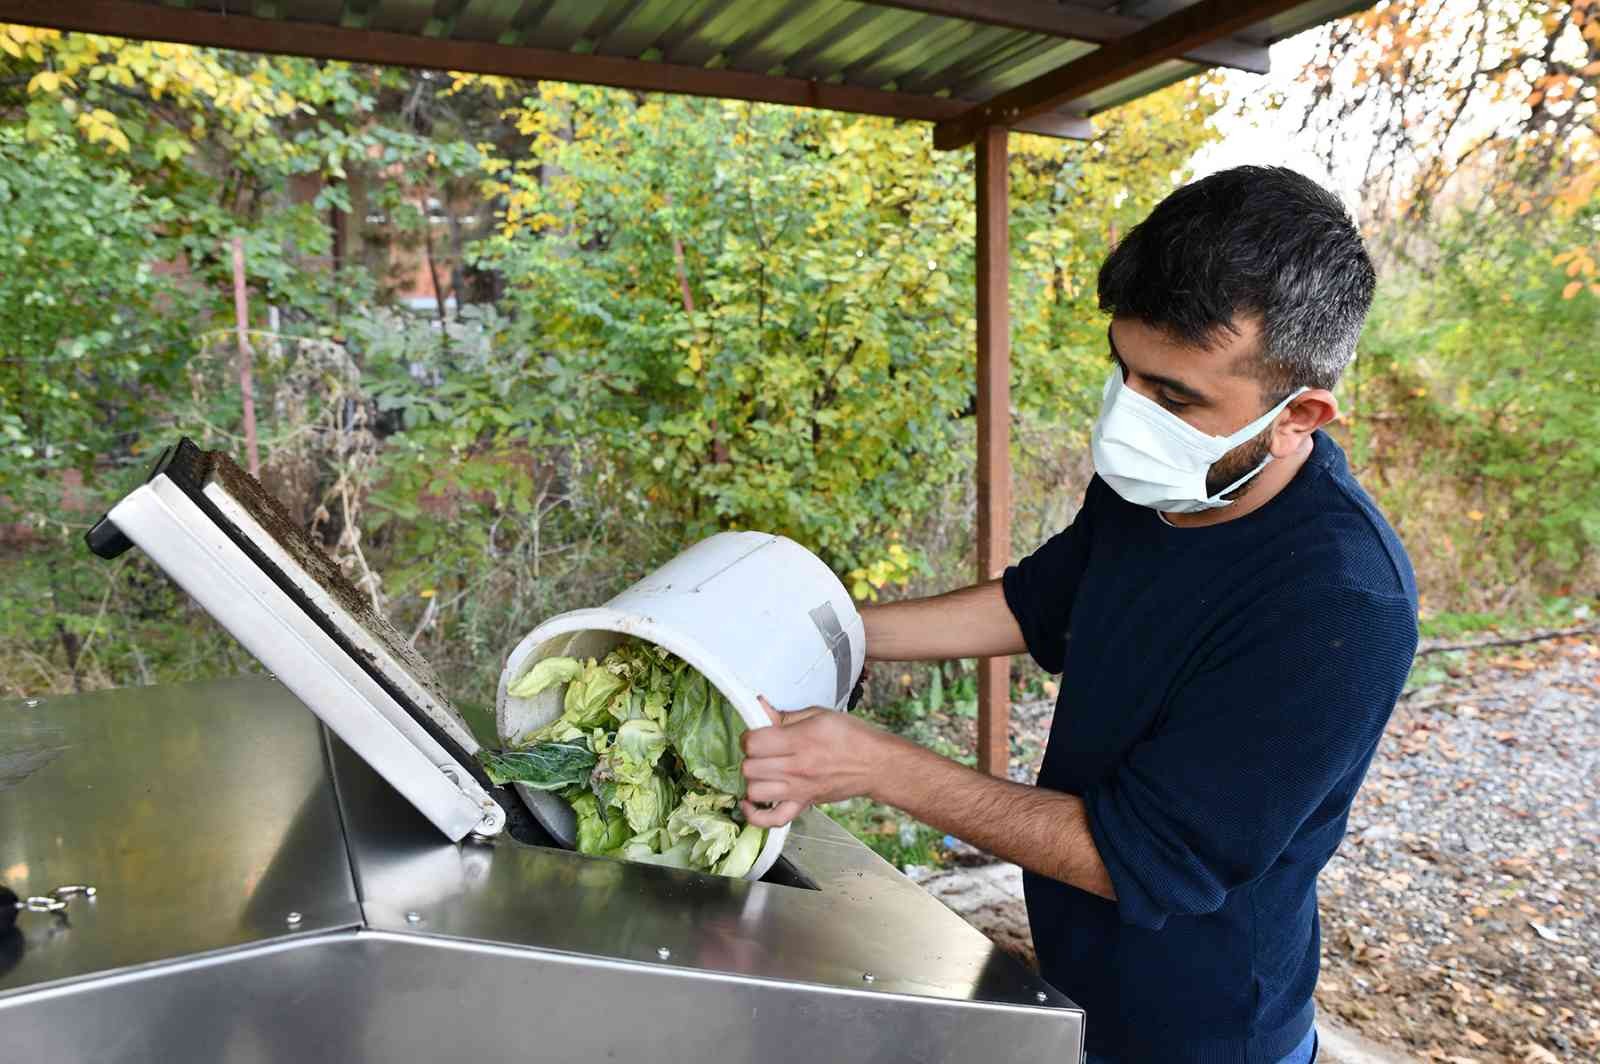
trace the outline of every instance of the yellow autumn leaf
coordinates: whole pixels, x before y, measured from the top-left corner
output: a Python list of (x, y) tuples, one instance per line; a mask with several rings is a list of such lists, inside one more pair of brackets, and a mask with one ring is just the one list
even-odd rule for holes
[(1564, 288), (1562, 292), (1562, 299), (1569, 300), (1573, 298), (1583, 289), (1584, 285), (1582, 281), (1575, 280), (1568, 283)]
[(421, 598), (428, 599), (433, 598), (436, 594), (436, 589), (428, 588), (419, 592)]
[(48, 93), (54, 93), (59, 90), (61, 82), (60, 75), (53, 71), (46, 70), (38, 73), (30, 80), (27, 86), (29, 93), (43, 92)]
[(1475, 509), (1467, 512), (1466, 516), (1470, 521), (1477, 522), (1481, 522), (1485, 516), (1481, 511)]

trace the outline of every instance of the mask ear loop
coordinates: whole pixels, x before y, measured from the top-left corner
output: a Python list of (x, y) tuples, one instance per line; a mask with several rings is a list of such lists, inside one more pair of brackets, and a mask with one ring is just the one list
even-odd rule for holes
[[(1269, 453), (1256, 467), (1231, 484), (1207, 498), (1206, 502), (1221, 505), (1230, 505), (1234, 501), (1223, 498), (1242, 486), (1254, 477), (1275, 458)], [(1302, 386), (1284, 399), (1273, 409), (1258, 418), (1256, 424), (1265, 421), (1268, 425), (1298, 396), (1310, 390), (1309, 387)], [(1265, 424), (1245, 438), (1248, 440), (1266, 429)]]

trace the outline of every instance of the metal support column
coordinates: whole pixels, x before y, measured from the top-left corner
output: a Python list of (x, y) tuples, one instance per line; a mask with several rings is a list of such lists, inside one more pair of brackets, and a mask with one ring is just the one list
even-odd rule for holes
[[(976, 139), (977, 279), (977, 576), (980, 583), (1000, 576), (1010, 557), (1009, 357), (1008, 132), (1005, 127), (985, 127)], [(1009, 762), (1009, 657), (980, 659), (978, 677), (978, 768), (1004, 778)]]

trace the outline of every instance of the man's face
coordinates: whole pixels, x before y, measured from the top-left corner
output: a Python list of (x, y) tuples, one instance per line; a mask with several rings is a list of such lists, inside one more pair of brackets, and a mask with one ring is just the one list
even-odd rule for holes
[[(1135, 318), (1116, 318), (1108, 331), (1111, 357), (1123, 368), (1124, 384), (1208, 435), (1227, 436), (1256, 419), (1271, 405), (1258, 380), (1249, 372), (1260, 337), (1259, 324), (1251, 318), (1235, 322), (1236, 333), (1224, 333), (1210, 349), (1186, 344)], [(1225, 454), (1208, 470), (1206, 488), (1211, 495), (1249, 473), (1268, 456), (1271, 427)], [(1248, 483), (1235, 495), (1249, 490)]]

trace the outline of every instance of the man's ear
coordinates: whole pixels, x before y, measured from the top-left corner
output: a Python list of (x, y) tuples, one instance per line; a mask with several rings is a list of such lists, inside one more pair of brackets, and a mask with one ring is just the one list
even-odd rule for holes
[(1339, 416), (1339, 409), (1336, 397), (1327, 389), (1310, 389), (1291, 400), (1276, 422), (1269, 449), (1275, 458), (1285, 458), (1295, 453), (1310, 435)]

